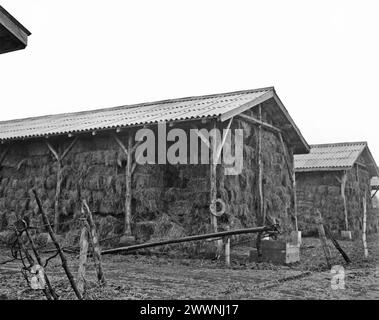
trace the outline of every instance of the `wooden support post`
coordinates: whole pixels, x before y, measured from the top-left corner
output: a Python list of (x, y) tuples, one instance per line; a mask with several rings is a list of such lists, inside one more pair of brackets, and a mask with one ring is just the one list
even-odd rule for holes
[(365, 191), (363, 198), (363, 218), (362, 235), (362, 239), (364, 251), (364, 257), (367, 258), (368, 256), (368, 252), (366, 236), (367, 222), (367, 202), (366, 198), (367, 196)]
[(88, 250), (88, 234), (87, 223), (83, 223), (83, 226), (81, 230), (80, 243), (80, 244), (79, 266), (77, 275), (78, 287), (79, 292), (83, 295), (85, 294), (86, 279), (85, 278), (87, 260)]
[(294, 203), (294, 209), (295, 227), (295, 231), (299, 231), (298, 228), (298, 216), (297, 199), (297, 195), (296, 178), (295, 172), (293, 169), (293, 183)]
[(347, 177), (347, 173), (345, 170), (344, 172), (341, 179), (341, 194), (343, 202), (344, 212), (345, 226), (345, 230), (347, 231), (349, 230), (348, 217), (347, 209), (346, 194), (345, 192), (346, 188)]
[(55, 196), (54, 207), (54, 213), (55, 211), (54, 220), (54, 232), (58, 234), (59, 230), (60, 214), (59, 206), (61, 193), (62, 177), (62, 163), (59, 159), (57, 162), (57, 179)]
[(73, 290), (75, 294), (79, 300), (82, 300), (82, 296), (78, 289), (73, 276), (70, 270), (68, 265), (67, 260), (57, 240), (54, 232), (50, 224), (47, 216), (42, 206), (42, 204), (36, 191), (33, 188), (33, 192), (35, 196), (38, 207), (43, 219), (44, 224), (47, 226), (47, 230), (56, 248), (61, 259), (62, 265), (63, 268), (65, 272)]
[(54, 218), (54, 232), (57, 233), (59, 232), (59, 227), (60, 215), (59, 204), (61, 193), (61, 187), (63, 178), (62, 173), (62, 162), (78, 141), (78, 137), (76, 137), (65, 150), (61, 153), (57, 150), (47, 141), (46, 140), (46, 144), (49, 149), (54, 156), (56, 160), (57, 164), (57, 179), (55, 196), (54, 209), (55, 213)]
[(105, 277), (103, 272), (101, 260), (101, 251), (98, 237), (95, 224), (89, 207), (86, 201), (83, 198), (82, 203), (85, 209), (86, 216), (89, 227), (89, 240), (93, 249), (93, 256), (98, 280), (100, 284), (101, 285), (105, 285), (106, 283)]
[(328, 268), (331, 268), (331, 254), (330, 249), (327, 243), (327, 240), (324, 227), (323, 224), (323, 220), (321, 214), (322, 213), (318, 210), (317, 209), (318, 215), (318, 216), (316, 219), (317, 225), (318, 223), (318, 229), (320, 241), (323, 249), (327, 264)]
[(133, 235), (132, 234), (131, 229), (131, 214), (132, 206), (131, 208), (132, 194), (132, 171), (131, 173), (132, 165), (132, 156), (133, 138), (130, 134), (128, 137), (128, 150), (127, 154), (126, 175), (125, 180), (126, 178), (126, 186), (125, 207), (125, 217), (124, 226), (125, 234), (129, 236)]
[[(210, 136), (209, 138), (210, 142), (210, 203), (216, 212), (217, 190), (217, 161), (216, 157), (217, 147), (217, 138), (215, 135), (214, 137)], [(211, 212), (210, 217), (211, 215), (211, 225), (214, 232), (218, 232), (218, 224), (217, 217)], [(217, 250), (216, 257), (219, 258), (221, 254), (222, 248), (222, 240), (217, 240), (217, 247), (216, 245)], [(213, 129), (217, 129), (216, 121), (213, 121)]]
[[(263, 188), (263, 174), (262, 153), (262, 125), (259, 125), (258, 128), (258, 182), (259, 204), (259, 214), (260, 216), (258, 220), (262, 226), (265, 225), (265, 220), (266, 220), (264, 207)], [(259, 121), (262, 121), (262, 114), (261, 105), (258, 106), (259, 117)]]
[(132, 214), (132, 184), (133, 174), (137, 165), (136, 162), (133, 162), (133, 156), (138, 146), (142, 143), (140, 142), (133, 145), (133, 137), (130, 131), (128, 137), (128, 141), (127, 148), (117, 135), (112, 135), (115, 141), (119, 146), (127, 158), (127, 162), (125, 170), (125, 183), (126, 187), (125, 196), (125, 206), (124, 227), (124, 233), (127, 238), (132, 236), (131, 226)]

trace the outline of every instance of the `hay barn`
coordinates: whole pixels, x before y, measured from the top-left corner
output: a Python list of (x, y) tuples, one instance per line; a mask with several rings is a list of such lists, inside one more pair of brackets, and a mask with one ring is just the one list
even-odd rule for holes
[(14, 51), (18, 50), (23, 49), (27, 46), (28, 37), (32, 34), (20, 23), (8, 12), (0, 5), (0, 54)]
[(309, 155), (295, 155), (296, 188), (299, 229), (306, 233), (312, 233), (316, 230), (314, 220), (317, 208), (319, 209), (328, 227), (334, 232), (349, 231), (358, 234), (362, 228), (363, 206), (366, 198), (367, 212), (367, 232), (378, 232), (378, 221), (377, 216), (372, 209), (370, 179), (378, 174), (378, 168), (366, 142), (348, 142), (346, 143), (339, 143), (312, 145)]
[[(56, 230), (68, 245), (78, 243), (79, 235), (77, 218), (80, 214), (80, 197), (85, 197), (96, 219), (101, 239), (113, 239), (103, 242), (102, 246), (113, 245), (125, 234), (134, 238), (137, 242), (199, 234), (219, 230), (258, 226), (275, 221), (280, 223), (284, 233), (292, 231), (296, 225), (293, 179), (293, 155), (309, 152), (309, 147), (273, 88), (267, 88), (138, 104), (105, 109), (0, 122), (0, 223), (3, 239), (6, 235), (6, 228), (22, 216), (33, 226), (43, 225), (31, 189), (36, 189)], [(136, 145), (135, 136), (137, 130), (144, 127), (157, 132), (158, 124), (167, 123), (166, 130), (180, 128), (187, 132), (192, 128), (226, 128), (243, 130), (243, 171), (237, 175), (225, 175), (222, 164), (153, 164), (137, 165), (134, 155)], [(211, 214), (209, 206), (219, 198), (226, 203), (226, 213), (218, 218)], [(199, 144), (207, 144), (199, 135)], [(167, 148), (174, 143), (167, 141)]]

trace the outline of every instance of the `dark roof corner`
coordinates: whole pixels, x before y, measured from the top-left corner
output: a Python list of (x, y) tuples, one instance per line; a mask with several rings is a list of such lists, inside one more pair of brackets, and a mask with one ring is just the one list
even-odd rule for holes
[(26, 48), (27, 44), (28, 38), (32, 33), (27, 29), (7, 11), (0, 5), (0, 54), (14, 51), (19, 50)]

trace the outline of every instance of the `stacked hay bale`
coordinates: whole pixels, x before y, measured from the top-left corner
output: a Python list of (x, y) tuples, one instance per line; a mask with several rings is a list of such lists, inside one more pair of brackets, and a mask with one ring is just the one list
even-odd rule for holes
[[(329, 229), (337, 233), (345, 229), (345, 224), (343, 200), (341, 194), (341, 185), (339, 180), (341, 176), (342, 172), (336, 171), (318, 171), (316, 172), (296, 173), (297, 185), (297, 192), (299, 219), (299, 229), (306, 235), (312, 235), (317, 233), (317, 228), (315, 224), (315, 218), (318, 209), (321, 212), (325, 222)], [(370, 178), (367, 171), (358, 168), (359, 173), (357, 173), (356, 166), (347, 172), (346, 195), (349, 228), (356, 235), (361, 231), (362, 227), (363, 208), (362, 199), (366, 191), (368, 215), (367, 228), (368, 232), (376, 232), (377, 228), (377, 218), (374, 214), (370, 214), (372, 207), (370, 193)], [(365, 161), (361, 158), (359, 161)]]

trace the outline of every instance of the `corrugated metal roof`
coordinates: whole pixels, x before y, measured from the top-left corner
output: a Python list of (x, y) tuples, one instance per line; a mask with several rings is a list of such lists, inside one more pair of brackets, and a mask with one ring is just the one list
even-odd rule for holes
[(273, 87), (266, 88), (184, 98), (145, 103), (88, 111), (53, 115), (0, 122), (0, 141), (5, 142), (13, 140), (82, 133), (87, 132), (151, 124), (162, 122), (170, 122), (208, 118), (217, 118), (221, 121), (225, 121), (259, 104), (271, 99), (278, 108), (277, 112), (281, 115), (284, 124), (291, 126), (286, 129), (294, 148), (295, 153), (309, 152), (309, 146), (277, 95)]
[(378, 173), (378, 169), (374, 160), (368, 148), (367, 142), (348, 142), (344, 143), (336, 143), (328, 144), (310, 145), (310, 154), (300, 154), (294, 156), (295, 170), (298, 172), (331, 170), (347, 170), (353, 167), (353, 166), (357, 161), (360, 155), (365, 152), (366, 165), (369, 167), (370, 174), (374, 175)]
[(260, 89), (235, 92), (231, 93), (169, 100), (126, 106), (89, 111), (54, 115), (0, 122), (0, 139), (4, 140), (25, 138), (81, 132), (87, 131), (107, 129), (160, 122), (165, 121), (174, 121), (190, 119), (216, 117), (257, 99), (267, 93), (273, 91), (273, 87)]

